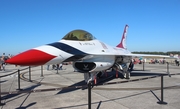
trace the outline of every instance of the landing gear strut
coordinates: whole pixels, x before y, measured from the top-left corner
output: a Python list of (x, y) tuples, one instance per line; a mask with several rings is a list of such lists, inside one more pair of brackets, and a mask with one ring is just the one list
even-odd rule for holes
[(128, 68), (126, 64), (122, 64), (124, 65), (121, 65), (123, 69), (122, 72), (124, 73), (122, 73), (125, 79), (130, 79), (130, 70), (129, 72)]
[(130, 73), (127, 69), (127, 71), (125, 71), (124, 76), (125, 79), (130, 79)]

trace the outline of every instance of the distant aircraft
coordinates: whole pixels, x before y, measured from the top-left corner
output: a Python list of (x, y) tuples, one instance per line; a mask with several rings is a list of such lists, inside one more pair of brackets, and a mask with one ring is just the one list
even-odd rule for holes
[(94, 80), (99, 72), (105, 71), (106, 70), (112, 68), (120, 72), (120, 70), (125, 77), (126, 79), (130, 78), (130, 73), (128, 70), (127, 64), (128, 62), (129, 64), (133, 57), (137, 56), (146, 57), (152, 57), (167, 58), (171, 56), (155, 55), (137, 54), (133, 54), (129, 51), (127, 50), (126, 43), (128, 25), (125, 25), (125, 26), (122, 38), (120, 43), (115, 47), (110, 46), (101, 41), (96, 39), (93, 35), (86, 31), (82, 30), (75, 30), (70, 32), (63, 37), (60, 41), (40, 46), (29, 50), (19, 54), (7, 60), (6, 63), (18, 65), (28, 66), (32, 66), (48, 64), (55, 64), (59, 63), (72, 61), (74, 69), (78, 71), (79, 72), (84, 73), (84, 78), (86, 82), (90, 80)]

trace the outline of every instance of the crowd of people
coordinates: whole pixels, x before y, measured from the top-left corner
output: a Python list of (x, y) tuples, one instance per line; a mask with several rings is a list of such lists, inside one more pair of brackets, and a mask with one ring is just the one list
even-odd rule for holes
[[(63, 64), (61, 63), (59, 64), (52, 64), (52, 70), (63, 70)], [(50, 69), (50, 65), (47, 65), (47, 70), (49, 70)]]

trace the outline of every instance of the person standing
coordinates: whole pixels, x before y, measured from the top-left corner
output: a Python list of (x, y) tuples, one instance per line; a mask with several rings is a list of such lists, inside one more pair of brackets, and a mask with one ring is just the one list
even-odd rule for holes
[(177, 60), (177, 66), (179, 66), (179, 57)]
[(5, 72), (5, 60), (3, 55), (0, 60), (0, 63), (3, 71), (4, 70)]
[(11, 57), (10, 53), (8, 56), (8, 59), (12, 58)]
[(64, 70), (62, 69), (63, 65), (61, 62), (59, 65), (59, 70)]
[(47, 70), (49, 70), (49, 65), (50, 67), (49, 63), (47, 66)]
[(132, 59), (129, 65), (129, 68), (128, 68), (130, 72), (133, 71), (134, 65), (134, 59)]

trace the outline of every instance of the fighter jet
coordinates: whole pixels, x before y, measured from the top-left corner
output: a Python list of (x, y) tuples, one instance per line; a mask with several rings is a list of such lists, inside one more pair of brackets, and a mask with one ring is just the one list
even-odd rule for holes
[(156, 55), (152, 55), (132, 54), (128, 49), (127, 51), (126, 42), (128, 26), (129, 25), (125, 25), (124, 31), (120, 43), (115, 47), (113, 47), (101, 41), (96, 39), (92, 34), (84, 30), (74, 30), (66, 34), (60, 41), (44, 45), (34, 48), (31, 49), (21, 53), (7, 60), (6, 63), (25, 66), (31, 66), (55, 64), (65, 62), (73, 62), (73, 66), (78, 72), (83, 73), (84, 73), (84, 78), (86, 82), (90, 80), (94, 80), (99, 72), (102, 72), (108, 69), (112, 68), (120, 72), (121, 71), (125, 77), (126, 79), (130, 78), (130, 73), (128, 70), (127, 63), (131, 63), (130, 62), (134, 56), (157, 57), (170, 57), (168, 56)]

